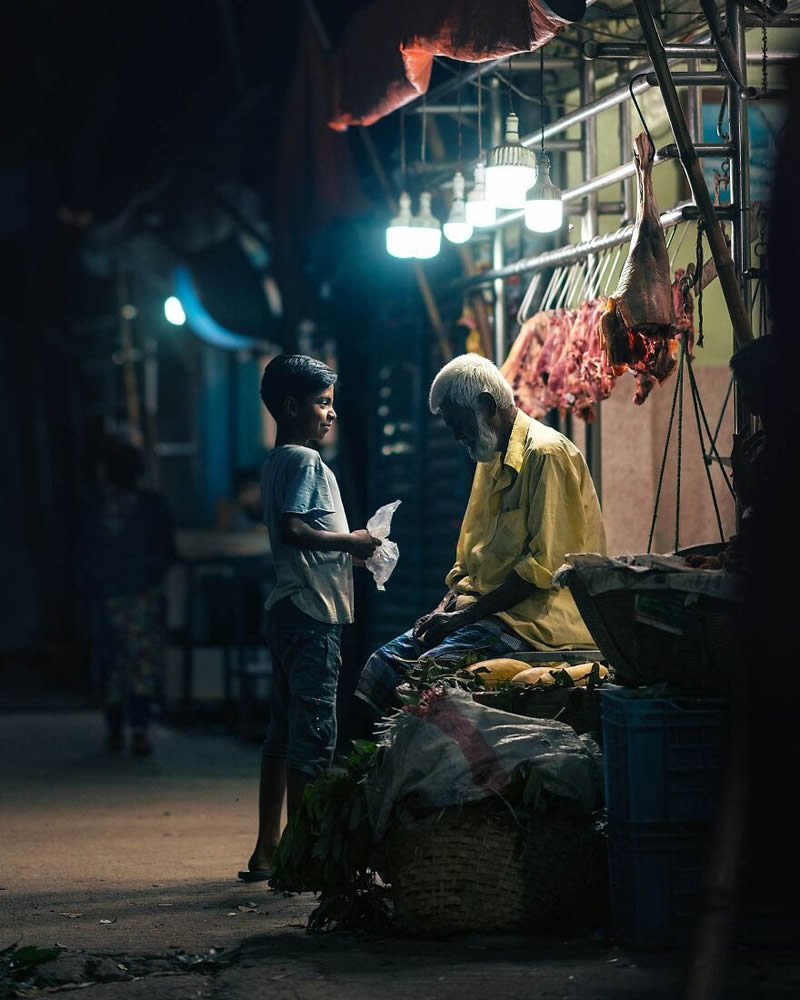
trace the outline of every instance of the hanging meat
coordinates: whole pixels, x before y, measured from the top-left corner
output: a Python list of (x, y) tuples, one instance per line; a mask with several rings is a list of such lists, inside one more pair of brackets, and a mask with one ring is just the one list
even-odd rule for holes
[(635, 403), (642, 404), (656, 385), (664, 381), (676, 368), (679, 345), (678, 335), (685, 334), (687, 348), (691, 353), (694, 343), (694, 304), (692, 292), (684, 280), (684, 270), (678, 270), (669, 288), (674, 310), (675, 321), (671, 336), (635, 334), (627, 363), (616, 368), (609, 364), (601, 335), (601, 321), (607, 313), (607, 299), (600, 297), (584, 302), (576, 309), (561, 308), (539, 312), (524, 323), (501, 370), (511, 385), (517, 406), (535, 419), (542, 419), (553, 409), (571, 413), (590, 423), (594, 418), (597, 403), (609, 397), (619, 375), (626, 371), (634, 375), (636, 383)]
[(669, 261), (664, 234), (652, 186), (652, 172), (655, 150), (647, 135), (642, 133), (634, 141), (634, 154), (638, 183), (637, 213), (629, 252), (615, 292), (610, 298), (601, 322), (602, 343), (609, 362), (619, 375), (628, 367), (641, 373), (651, 375), (661, 382), (669, 373), (663, 356), (668, 345), (660, 343), (659, 338), (668, 341), (675, 336), (675, 320)]
[(645, 133), (635, 139), (635, 156), (639, 198), (631, 245), (614, 294), (609, 298), (594, 298), (575, 309), (559, 308), (539, 313), (524, 324), (502, 369), (512, 386), (517, 404), (528, 414), (541, 420), (551, 409), (570, 412), (587, 421), (593, 420), (596, 403), (609, 397), (617, 377), (629, 371), (636, 380), (635, 402), (642, 405), (656, 385), (664, 382), (676, 367), (681, 336), (690, 352), (693, 346), (693, 298), (682, 271), (671, 281), (669, 256), (652, 185), (654, 147)]
[(516, 403), (523, 411), (537, 419), (543, 419), (550, 410), (571, 411), (584, 421), (594, 420), (596, 402), (609, 397), (615, 378), (614, 373), (606, 361), (600, 341), (599, 323), (606, 306), (605, 298), (595, 298), (576, 309), (561, 308), (540, 312), (524, 323), (501, 370), (513, 388)]

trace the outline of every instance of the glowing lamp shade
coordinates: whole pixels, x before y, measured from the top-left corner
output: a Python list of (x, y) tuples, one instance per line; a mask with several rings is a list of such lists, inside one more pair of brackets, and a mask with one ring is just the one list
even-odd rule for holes
[(475, 168), (473, 189), (468, 195), (466, 203), (466, 220), (472, 226), (478, 228), (492, 225), (496, 219), (496, 210), (494, 205), (488, 201), (486, 191), (486, 169), (484, 163), (478, 163)]
[(165, 300), (164, 307), (165, 318), (171, 323), (175, 325), (183, 325), (186, 321), (186, 316), (181, 302), (176, 296), (171, 296)]
[(486, 171), (486, 192), (487, 200), (496, 207), (508, 209), (519, 209), (525, 205), (527, 191), (533, 185), (536, 174), (534, 153), (522, 146), (519, 140), (519, 124), (517, 116), (512, 113), (507, 116), (505, 142), (490, 151)]
[(420, 196), (420, 207), (419, 214), (413, 217), (411, 224), (413, 251), (413, 256), (419, 259), (429, 259), (439, 255), (441, 244), (441, 223), (432, 215), (431, 206), (431, 193), (423, 192)]
[(552, 232), (560, 228), (563, 222), (563, 209), (562, 192), (550, 181), (550, 162), (548, 156), (544, 153), (539, 156), (539, 167), (536, 182), (527, 194), (527, 200), (525, 204), (525, 223), (527, 228), (535, 232), (544, 233)]
[(459, 244), (466, 242), (472, 236), (473, 228), (469, 223), (466, 216), (466, 208), (464, 198), (464, 175), (459, 171), (454, 175), (453, 184), (453, 200), (450, 213), (443, 227), (445, 237), (452, 243)]
[(386, 230), (386, 250), (392, 256), (398, 258), (409, 258), (414, 256), (414, 250), (410, 196), (404, 191), (400, 196), (399, 201), (398, 215), (392, 219)]

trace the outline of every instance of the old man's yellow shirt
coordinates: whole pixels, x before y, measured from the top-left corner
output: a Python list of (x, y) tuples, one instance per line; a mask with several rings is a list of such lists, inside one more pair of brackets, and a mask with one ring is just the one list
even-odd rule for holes
[(497, 616), (515, 633), (536, 648), (579, 647), (595, 645), (568, 590), (551, 591), (551, 578), (568, 553), (596, 552), (605, 555), (606, 543), (601, 511), (589, 470), (581, 453), (569, 439), (518, 410), (504, 457), (499, 454), (492, 463), (478, 463), (457, 546), (456, 563), (446, 578), (447, 586), (460, 596), (456, 607), (462, 607), (500, 586), (512, 570), (538, 588), (528, 599)]

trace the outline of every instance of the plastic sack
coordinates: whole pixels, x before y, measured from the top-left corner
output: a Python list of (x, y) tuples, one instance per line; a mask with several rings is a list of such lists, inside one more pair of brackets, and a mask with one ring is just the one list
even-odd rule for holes
[(374, 537), (382, 539), (383, 543), (365, 563), (366, 567), (372, 574), (378, 590), (384, 591), (386, 582), (391, 575), (397, 563), (399, 556), (399, 549), (396, 543), (388, 539), (393, 515), (402, 501), (397, 500), (379, 508), (371, 518), (367, 521), (366, 530)]
[(368, 775), (364, 787), (370, 822), (377, 839), (382, 837), (390, 825), (394, 808), (407, 801), (422, 809), (434, 809), (471, 802), (503, 793), (517, 764), (529, 761), (541, 776), (544, 789), (554, 795), (577, 801), (589, 815), (602, 800), (602, 767), (599, 749), (589, 736), (578, 736), (571, 727), (553, 720), (532, 719), (481, 705), (467, 692), (433, 688), (419, 709), (402, 711), (391, 719), (380, 742), (387, 748), (379, 767)]

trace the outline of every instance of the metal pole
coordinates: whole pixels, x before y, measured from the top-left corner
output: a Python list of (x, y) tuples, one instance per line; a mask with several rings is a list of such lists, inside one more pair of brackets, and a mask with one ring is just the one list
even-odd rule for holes
[[(494, 361), (499, 366), (505, 361), (506, 321), (506, 299), (504, 278), (498, 277), (494, 282), (494, 308), (493, 312), (494, 326)], [(501, 144), (503, 136), (503, 125), (502, 102), (499, 80), (495, 77), (490, 82), (491, 143), (493, 147)], [(503, 234), (499, 228), (494, 234), (493, 243), (493, 269), (498, 272), (505, 264)]]
[[(618, 124), (620, 159), (623, 164), (630, 162), (632, 154), (632, 141), (631, 108), (627, 102), (619, 105), (618, 114)], [(635, 200), (634, 187), (631, 175), (621, 178), (624, 208), (623, 217), (626, 221), (633, 219), (635, 212)]]
[[(455, 283), (460, 286), (486, 285), (500, 277), (506, 277), (573, 264), (591, 255), (629, 242), (633, 234), (632, 223), (612, 233), (597, 236), (588, 242), (566, 246), (506, 265), (499, 271), (492, 270), (470, 276)], [(687, 202), (661, 214), (660, 219), (663, 227), (667, 228), (684, 221), (698, 220), (700, 212), (694, 204)], [(716, 219), (731, 219), (734, 210), (724, 205), (716, 210)]]
[[(594, 424), (586, 424), (585, 437), (586, 457), (598, 497), (602, 501), (602, 407), (598, 405)], [(583, 140), (582, 163), (582, 171), (584, 182), (596, 177), (598, 172), (597, 121), (595, 116), (585, 120), (582, 125)], [(582, 221), (581, 234), (582, 241), (589, 241), (598, 234), (598, 217), (597, 190), (587, 193)], [(583, 106), (591, 104), (595, 98), (595, 68), (593, 63), (584, 60), (580, 66), (580, 101)], [(585, 32), (579, 32), (579, 40), (583, 42), (587, 37)], [(586, 260), (591, 262), (591, 256)]]
[(753, 339), (749, 313), (742, 296), (733, 262), (723, 235), (717, 222), (707, 185), (687, 127), (685, 118), (658, 31), (647, 0), (633, 0), (640, 23), (658, 79), (662, 95), (675, 139), (680, 151), (682, 164), (691, 190), (704, 222), (708, 240), (732, 324), (737, 344), (741, 346)]
[[(573, 188), (565, 190), (562, 194), (562, 200), (566, 203), (579, 200), (592, 193), (634, 176), (635, 172), (635, 165), (631, 157), (632, 146), (629, 146), (628, 161)], [(697, 156), (727, 157), (730, 153), (730, 144), (701, 144), (696, 147)], [(674, 143), (657, 150), (654, 165), (657, 166), (680, 157), (678, 148)], [(524, 217), (524, 210), (515, 210), (504, 215), (489, 227), (484, 228), (503, 227)]]
[[(752, 313), (752, 300), (750, 282), (744, 275), (750, 267), (750, 163), (748, 107), (736, 86), (730, 86), (729, 91), (730, 125), (733, 154), (730, 159), (731, 201), (735, 209), (733, 225), (733, 256), (740, 278), (741, 295), (749, 319)], [(726, 5), (727, 28), (743, 73), (746, 74), (746, 40), (741, 7), (732, 0), (727, 0)], [(734, 419), (734, 429), (737, 433), (749, 427), (752, 421), (737, 391), (735, 396)]]

